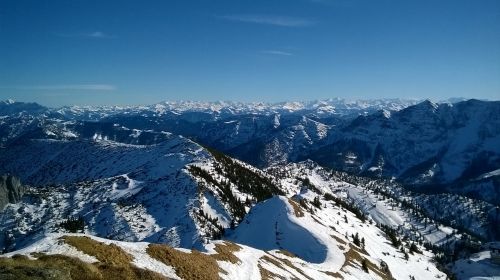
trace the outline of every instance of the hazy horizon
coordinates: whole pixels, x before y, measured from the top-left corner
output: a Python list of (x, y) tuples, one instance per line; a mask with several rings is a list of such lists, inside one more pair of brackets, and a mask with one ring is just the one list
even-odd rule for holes
[(128, 107), (147, 106), (165, 103), (176, 103), (180, 104), (184, 103), (203, 104), (205, 103), (210, 104), (217, 104), (236, 105), (240, 104), (247, 105), (253, 105), (262, 104), (270, 106), (280, 105), (288, 103), (295, 103), (312, 104), (320, 102), (325, 102), (337, 100), (347, 102), (345, 103), (354, 102), (366, 102), (368, 103), (376, 101), (394, 101), (409, 102), (413, 101), (417, 103), (420, 103), (428, 100), (434, 103), (445, 103), (449, 102), (452, 103), (470, 100), (476, 100), (490, 102), (498, 102), (498, 100), (475, 98), (453, 97), (444, 99), (426, 98), (349, 98), (331, 97), (333, 98), (315, 99), (293, 100), (267, 101), (248, 101), (226, 100), (162, 100), (150, 103), (132, 103), (100, 104), (69, 104), (54, 106), (31, 100), (17, 100), (12, 98), (0, 99), (0, 102), (12, 102), (35, 103), (48, 108), (55, 108), (77, 106), (84, 107), (88, 106), (93, 107), (111, 107), (115, 106), (122, 107)]
[(51, 1), (9, 0), (0, 2), (0, 99), (11, 98), (18, 101), (35, 102), (52, 107), (67, 105), (116, 105), (152, 104), (167, 100), (191, 100), (198, 101), (229, 100), (245, 102), (274, 102), (333, 98), (370, 99), (389, 98), (442, 100), (455, 97), (500, 100), (500, 2), (495, 0), (391, 1), (342, 0), (234, 1), (149, 1), (145, 3), (130, 1)]

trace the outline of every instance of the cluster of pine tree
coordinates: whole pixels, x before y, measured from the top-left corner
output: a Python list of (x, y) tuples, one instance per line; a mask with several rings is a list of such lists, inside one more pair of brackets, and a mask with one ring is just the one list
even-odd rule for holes
[(472, 254), (479, 252), (481, 249), (481, 242), (480, 242), (472, 236), (464, 234), (460, 240), (450, 241), (446, 243), (439, 246), (436, 246), (429, 243), (424, 243), (424, 247), (431, 250), (435, 253), (435, 260), (439, 263), (444, 265), (451, 262), (455, 261), (461, 258), (466, 258)]
[(409, 251), (412, 255), (413, 254), (415, 253), (422, 254), (422, 252), (414, 242), (412, 242), (409, 247)]
[(311, 204), (316, 207), (320, 209), (321, 208), (321, 204), (319, 196), (316, 196), (313, 200)]
[(321, 194), (321, 191), (311, 182), (310, 181), (307, 177), (303, 179), (304, 178), (297, 177), (296, 179), (301, 182), (302, 182), (302, 186), (305, 187), (310, 190), (318, 194)]
[(324, 193), (324, 199), (328, 201), (333, 201), (337, 204), (335, 205), (342, 207), (355, 214), (357, 218), (364, 222), (366, 221), (366, 216), (354, 203), (345, 201), (328, 193)]
[[(216, 160), (214, 168), (217, 174), (221, 174), (227, 179), (220, 182), (214, 179), (210, 173), (197, 166), (190, 166), (189, 170), (191, 174), (202, 179), (209, 184), (217, 188), (220, 196), (223, 201), (228, 204), (231, 212), (236, 221), (234, 222), (240, 222), (246, 214), (245, 206), (251, 206), (255, 201), (249, 198), (243, 201), (233, 195), (231, 186), (237, 187), (240, 192), (250, 194), (257, 202), (262, 201), (276, 195), (284, 195), (283, 191), (267, 177), (258, 174), (244, 167), (226, 155), (213, 149), (206, 147), (209, 152), (213, 155)], [(203, 185), (200, 185), (200, 189), (203, 189)]]
[[(238, 221), (242, 220), (246, 213), (245, 206), (244, 202), (240, 201), (240, 199), (234, 196), (233, 192), (231, 190), (229, 182), (223, 182), (219, 183), (206, 171), (199, 167), (195, 166), (190, 166), (189, 170), (194, 176), (199, 177), (203, 179), (208, 183), (216, 187), (220, 192), (219, 194), (222, 200), (229, 205), (230, 210), (233, 215)], [(202, 190), (203, 188), (201, 185), (200, 187)]]
[(365, 240), (363, 236), (360, 240), (359, 235), (357, 232), (356, 234), (352, 234), (353, 243), (358, 247), (362, 248), (363, 250), (365, 247)]
[[(384, 189), (384, 183), (372, 188), (373, 194), (381, 195), (384, 199), (391, 200), (390, 204), (394, 206), (398, 206), (407, 211), (417, 219), (423, 221), (425, 227), (433, 220), (445, 226), (455, 228), (458, 232), (465, 233), (479, 240), (483, 240), (485, 238), (472, 231), (471, 231), (467, 225), (470, 221), (469, 218), (462, 218), (474, 213), (466, 213), (471, 209), (466, 209), (458, 208), (454, 209), (453, 214), (445, 215), (443, 208), (450, 204), (451, 200), (453, 205), (468, 205), (467, 198), (452, 194), (442, 194), (438, 197), (435, 195), (431, 197), (424, 197), (420, 199), (416, 196), (414, 192), (407, 190), (400, 186), (401, 193), (394, 193), (390, 190)], [(487, 219), (493, 224), (500, 222), (500, 216), (488, 215)], [(492, 236), (496, 236), (500, 237), (500, 232), (499, 227), (492, 227), (490, 230)], [(483, 209), (479, 209), (478, 212), (488, 212), (487, 208), (483, 205)], [(406, 197), (403, 199), (400, 197)]]
[(258, 201), (263, 201), (275, 195), (282, 195), (284, 194), (282, 190), (268, 178), (260, 175), (242, 166), (229, 157), (219, 152), (209, 148), (210, 153), (213, 155), (217, 162), (215, 169), (219, 174), (223, 174), (232, 182), (236, 185), (241, 192), (251, 194)]
[(392, 244), (395, 248), (398, 248), (401, 244), (401, 242), (399, 238), (398, 237), (397, 230), (394, 229), (389, 226), (382, 224), (378, 224), (377, 226), (385, 233), (390, 240)]
[(83, 233), (84, 232), (85, 222), (83, 218), (84, 217), (79, 216), (78, 218), (71, 217), (60, 223), (59, 226), (60, 227), (72, 233), (76, 233), (79, 232)]
[(224, 236), (225, 231), (224, 227), (219, 223), (219, 221), (218, 217), (212, 217), (210, 216), (201, 209), (199, 209), (198, 214), (199, 214), (198, 219), (205, 227), (207, 232), (206, 233), (207, 237), (211, 238), (212, 239), (220, 239)]

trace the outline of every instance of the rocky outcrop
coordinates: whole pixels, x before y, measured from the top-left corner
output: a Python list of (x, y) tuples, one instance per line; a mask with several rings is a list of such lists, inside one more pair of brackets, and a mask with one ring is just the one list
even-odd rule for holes
[(9, 203), (17, 203), (21, 198), (25, 191), (25, 186), (22, 185), (19, 179), (13, 176), (9, 175), (0, 176), (0, 211)]

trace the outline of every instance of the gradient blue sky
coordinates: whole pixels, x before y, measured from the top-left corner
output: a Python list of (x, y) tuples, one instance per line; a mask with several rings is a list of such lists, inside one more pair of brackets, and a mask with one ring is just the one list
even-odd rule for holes
[(165, 100), (211, 100), (258, 101), (311, 100), (337, 97), (350, 98), (423, 98), (442, 99), (453, 97), (500, 99), (500, 1), (496, 0), (266, 0), (135, 1), (75, 0), (0, 0), (0, 99), (12, 98), (19, 101), (34, 101), (50, 106), (73, 104), (148, 104)]

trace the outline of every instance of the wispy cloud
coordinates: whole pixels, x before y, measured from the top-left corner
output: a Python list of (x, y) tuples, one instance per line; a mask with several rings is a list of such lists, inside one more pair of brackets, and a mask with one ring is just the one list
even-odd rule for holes
[(100, 31), (93, 31), (95, 32), (81, 33), (57, 33), (56, 35), (60, 37), (73, 38), (91, 38), (96, 39), (113, 38), (113, 36), (104, 32)]
[(88, 37), (97, 38), (104, 38), (111, 37), (110, 35), (106, 34), (103, 32), (99, 31), (95, 31), (95, 32), (90, 33), (89, 32)]
[(224, 16), (219, 16), (219, 18), (234, 21), (244, 22), (251, 23), (272, 25), (286, 27), (303, 27), (310, 26), (316, 24), (316, 22), (308, 19), (292, 17), (271, 15), (226, 15)]
[(65, 90), (69, 91), (74, 90), (97, 91), (113, 91), (117, 89), (116, 85), (102, 84), (66, 84), (64, 85), (33, 85), (11, 86), (0, 86), (0, 88), (4, 89), (19, 90), (52, 90), (56, 91)]
[(355, 5), (360, 1), (356, 0), (309, 0), (310, 2), (328, 5), (343, 6), (348, 7), (346, 6), (351, 6)]
[(259, 53), (271, 55), (286, 56), (293, 56), (293, 53), (277, 50), (264, 50)]

